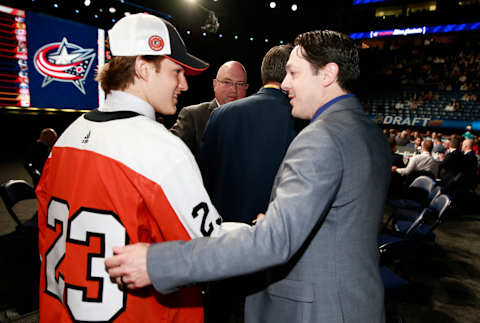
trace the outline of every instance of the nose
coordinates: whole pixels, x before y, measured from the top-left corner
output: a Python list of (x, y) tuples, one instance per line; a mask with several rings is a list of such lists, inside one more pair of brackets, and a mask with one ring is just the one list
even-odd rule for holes
[(180, 73), (179, 87), (180, 91), (187, 91), (189, 87), (186, 79), (184, 73)]
[(281, 89), (287, 92), (289, 91), (290, 85), (290, 79), (288, 74), (287, 74), (281, 84)]

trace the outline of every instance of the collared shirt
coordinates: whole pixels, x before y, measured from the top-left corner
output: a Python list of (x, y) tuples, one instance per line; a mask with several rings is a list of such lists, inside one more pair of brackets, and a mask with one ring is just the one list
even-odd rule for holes
[(155, 121), (155, 111), (153, 107), (148, 103), (142, 99), (132, 94), (123, 91), (113, 90), (107, 96), (104, 103), (98, 110), (102, 112), (127, 111), (133, 111), (143, 115)]
[(344, 94), (346, 95), (341, 95), (331, 100), (318, 109), (314, 115), (311, 121), (312, 122), (322, 113), (329, 107), (335, 103), (339, 101), (350, 97), (354, 97), (354, 95), (352, 94)]
[(407, 167), (403, 168), (397, 168), (396, 172), (402, 175), (407, 175), (415, 171), (427, 171), (432, 172), (436, 177), (438, 170), (438, 162), (434, 160), (434, 159), (429, 152), (423, 151), (420, 155), (415, 155), (408, 161)]

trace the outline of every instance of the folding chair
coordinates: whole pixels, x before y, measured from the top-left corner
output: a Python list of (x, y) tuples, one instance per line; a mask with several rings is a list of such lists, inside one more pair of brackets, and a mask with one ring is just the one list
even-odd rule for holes
[(406, 199), (394, 200), (388, 200), (387, 202), (391, 207), (396, 208), (416, 208), (416, 209), (424, 207), (430, 202), (429, 198), (432, 191), (436, 185), (435, 180), (428, 176), (422, 175), (413, 180), (413, 181), (409, 186), (407, 190), (407, 194)]
[[(394, 230), (406, 237), (418, 239), (429, 239), (434, 240), (435, 236), (433, 232), (442, 222), (444, 217), (451, 205), (452, 200), (447, 194), (441, 194), (431, 202), (428, 208), (425, 208), (415, 220), (395, 220), (392, 225)], [(435, 221), (431, 224), (427, 224), (428, 217), (434, 217)]]
[(35, 193), (33, 188), (30, 184), (23, 180), (10, 180), (0, 186), (0, 195), (4, 203), (7, 210), (19, 227), (22, 223), (13, 208), (18, 202), (25, 200), (32, 199), (36, 199)]

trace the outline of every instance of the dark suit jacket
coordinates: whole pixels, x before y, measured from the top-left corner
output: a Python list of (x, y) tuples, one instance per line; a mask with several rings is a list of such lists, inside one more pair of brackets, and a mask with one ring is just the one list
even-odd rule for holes
[(439, 166), (439, 176), (443, 181), (447, 186), (451, 180), (452, 181), (455, 176), (463, 169), (464, 161), (464, 157), (462, 152), (458, 148), (452, 152), (450, 152), (446, 155), (444, 160)]
[(278, 169), (290, 143), (296, 134), (294, 120), (291, 114), (291, 107), (287, 96), (279, 90), (272, 88), (261, 88), (257, 93), (249, 97), (226, 104), (214, 110), (207, 124), (198, 160), (205, 186), (215, 206), (225, 221), (231, 221), (249, 223), (261, 212), (266, 212), (274, 179)]
[(190, 149), (193, 155), (197, 157), (206, 124), (213, 110), (218, 107), (217, 102), (214, 98), (212, 101), (184, 107), (180, 112), (177, 120), (170, 130), (173, 134), (181, 138)]

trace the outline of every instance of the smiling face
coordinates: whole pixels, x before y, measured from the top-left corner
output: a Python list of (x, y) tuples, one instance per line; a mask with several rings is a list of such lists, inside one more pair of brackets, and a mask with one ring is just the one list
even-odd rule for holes
[(146, 101), (153, 107), (155, 111), (164, 115), (170, 115), (175, 114), (178, 101), (178, 97), (182, 91), (188, 90), (188, 85), (184, 74), (184, 70), (182, 66), (166, 58), (160, 62), (159, 67), (156, 67), (154, 63), (146, 63), (149, 65), (145, 80), (145, 89), (144, 93)]
[(245, 97), (248, 89), (247, 78), (246, 72), (243, 66), (239, 62), (231, 61), (222, 65), (219, 69), (217, 73), (216, 79), (213, 80), (213, 85), (216, 99), (220, 105), (240, 99)]
[(315, 73), (313, 66), (301, 55), (301, 47), (296, 46), (291, 53), (288, 61), (286, 67), (287, 74), (282, 83), (282, 89), (288, 92), (288, 97), (293, 108), (292, 111), (292, 115), (299, 118), (308, 120), (313, 118), (313, 116), (317, 109), (321, 107), (324, 103), (325, 90), (321, 83), (322, 68)]

